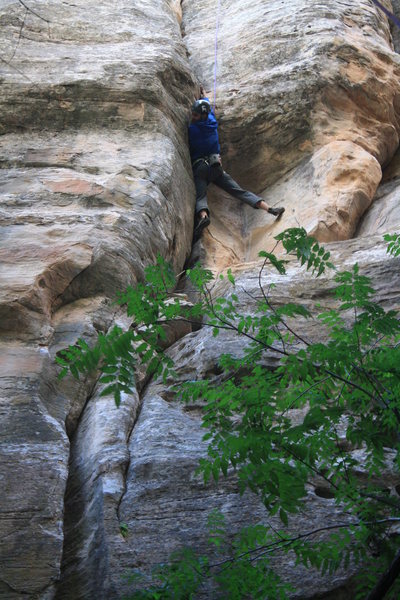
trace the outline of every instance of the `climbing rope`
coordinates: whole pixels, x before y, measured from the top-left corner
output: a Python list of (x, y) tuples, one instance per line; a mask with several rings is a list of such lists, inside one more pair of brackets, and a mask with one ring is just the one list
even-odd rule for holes
[(217, 76), (217, 68), (218, 46), (219, 21), (221, 4), (221, 0), (218, 1), (216, 20), (215, 40), (214, 47), (214, 75), (213, 98), (213, 109), (215, 113), (216, 99)]
[(372, 0), (373, 3), (385, 13), (388, 18), (390, 18), (400, 29), (400, 20), (392, 13), (387, 9), (377, 0)]

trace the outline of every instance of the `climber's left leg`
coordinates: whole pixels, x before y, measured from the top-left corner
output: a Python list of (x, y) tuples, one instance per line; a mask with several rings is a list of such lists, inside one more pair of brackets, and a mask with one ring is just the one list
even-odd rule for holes
[(222, 175), (213, 181), (213, 183), (236, 198), (257, 209), (257, 204), (262, 201), (262, 198), (251, 192), (246, 190), (242, 189), (236, 181), (227, 173), (223, 171)]
[(282, 207), (270, 208), (268, 204), (261, 198), (252, 192), (242, 189), (239, 185), (229, 174), (224, 171), (222, 175), (217, 179), (213, 181), (213, 183), (236, 198), (251, 206), (256, 209), (262, 209), (275, 216), (280, 216), (286, 210)]

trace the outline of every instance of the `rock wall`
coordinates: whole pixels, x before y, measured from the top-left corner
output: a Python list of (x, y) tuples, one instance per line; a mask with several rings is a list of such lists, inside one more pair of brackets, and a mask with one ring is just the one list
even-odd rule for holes
[[(67, 488), (67, 499), (77, 491), (80, 499), (88, 487), (102, 515), (105, 496), (110, 495), (115, 503), (124, 486), (123, 475), (128, 460), (126, 442), (134, 421), (137, 398), (128, 398), (122, 412), (99, 400), (93, 377), (81, 383), (57, 381), (54, 353), (80, 336), (90, 339), (108, 329), (118, 314), (113, 302), (116, 292), (142, 278), (144, 265), (152, 263), (159, 252), (180, 270), (190, 250), (194, 192), (186, 141), (186, 115), (194, 89), (194, 80), (181, 38), (178, 2), (79, 1), (71, 3), (46, 1), (1, 3), (0, 174), (1, 202), (0, 316), (1, 330), (1, 473), (2, 491), (0, 537), (1, 560), (0, 597), (9, 599), (27, 597), (53, 598), (58, 580), (66, 530), (73, 529), (80, 552), (87, 553), (92, 535), (95, 551), (107, 556), (102, 524), (98, 519), (98, 529), (83, 540), (76, 501), (65, 511), (64, 502), (68, 473), (78, 472)], [(103, 563), (91, 554), (91, 565), (103, 569)], [(89, 597), (94, 598), (93, 575), (89, 575)], [(69, 551), (66, 547), (63, 560), (68, 573)]]
[[(253, 2), (249, 5), (238, 0), (221, 4), (219, 29), (216, 108), (222, 113), (221, 134), (224, 161), (228, 171), (233, 171), (240, 182), (262, 196), (272, 205), (286, 206), (285, 220), (277, 224), (268, 216), (244, 207), (238, 219), (247, 244), (237, 240), (237, 206), (230, 203), (227, 216), (227, 197), (219, 193), (213, 202), (217, 234), (212, 227), (206, 241), (212, 258), (222, 249), (227, 258), (214, 266), (222, 267), (236, 258), (238, 262), (256, 259), (260, 249), (265, 248), (266, 239), (286, 227), (300, 224), (322, 241), (346, 240), (353, 235), (358, 221), (371, 203), (381, 178), (381, 168), (389, 163), (398, 146), (399, 115), (398, 58), (393, 52), (388, 21), (372, 2), (331, 4), (326, 2)], [(205, 0), (200, 11), (195, 3), (184, 0), (183, 5), (185, 39), (194, 69), (209, 91), (213, 92), (214, 2)]]
[[(0, 475), (3, 493), (0, 505), (0, 599), (118, 599), (125, 585), (122, 574), (132, 568), (148, 569), (183, 543), (202, 545), (207, 510), (215, 506), (224, 511), (233, 530), (263, 512), (254, 497), (239, 498), (233, 480), (222, 487), (205, 488), (192, 472), (204, 448), (196, 406), (189, 413), (173, 403), (168, 389), (155, 382), (142, 386), (116, 410), (111, 399), (102, 398), (94, 374), (82, 381), (56, 380), (55, 353), (81, 336), (90, 341), (117, 321), (128, 326), (113, 302), (117, 291), (135, 283), (159, 252), (180, 272), (191, 251), (194, 192), (186, 135), (187, 113), (200, 80), (212, 97), (217, 3), (172, 0), (34, 1), (8, 1), (0, 4), (0, 177), (1, 205), (0, 270), (1, 420)], [(398, 284), (381, 242), (381, 233), (398, 229), (399, 58), (389, 22), (371, 1), (333, 3), (319, 0), (269, 1), (220, 0), (216, 102), (225, 168), (239, 181), (274, 205), (284, 204), (286, 211), (281, 221), (239, 205), (220, 191), (210, 190), (211, 225), (191, 254), (217, 272), (229, 266), (238, 271), (241, 283), (251, 292), (258, 272), (257, 251), (273, 246), (273, 236), (287, 227), (301, 225), (323, 242), (330, 242), (341, 265), (357, 260), (374, 280), (383, 304), (398, 305)], [(170, 347), (182, 377), (193, 378), (212, 374), (221, 351), (241, 352), (240, 341), (225, 335), (213, 342), (204, 328)], [(294, 570), (289, 562), (280, 566), (281, 573), (294, 581), (303, 597), (312, 598), (317, 577), (320, 592), (337, 598), (349, 572), (320, 580), (320, 575)], [(314, 287), (295, 269), (285, 283), (279, 282), (279, 297), (319, 296), (329, 281)], [(309, 502), (316, 519), (334, 518), (334, 507), (310, 486)], [(120, 522), (128, 524), (128, 537), (120, 535)], [(394, 286), (390, 295), (385, 288), (389, 273)]]

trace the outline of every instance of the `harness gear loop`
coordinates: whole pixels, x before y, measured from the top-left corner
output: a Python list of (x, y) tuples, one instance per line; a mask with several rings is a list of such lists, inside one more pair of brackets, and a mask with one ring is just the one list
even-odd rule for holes
[(212, 154), (207, 156), (201, 157), (195, 160), (192, 164), (193, 169), (196, 165), (201, 163), (201, 162), (206, 164), (210, 167), (221, 166), (221, 162), (220, 155), (218, 154)]

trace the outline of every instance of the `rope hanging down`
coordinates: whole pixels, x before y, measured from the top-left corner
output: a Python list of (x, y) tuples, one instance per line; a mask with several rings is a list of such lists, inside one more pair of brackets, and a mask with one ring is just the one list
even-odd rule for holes
[(387, 9), (377, 0), (372, 0), (373, 3), (385, 13), (388, 18), (390, 18), (400, 29), (400, 20), (392, 13)]
[(214, 48), (214, 76), (213, 99), (213, 109), (215, 113), (216, 99), (217, 74), (217, 68), (218, 46), (219, 21), (221, 2), (221, 0), (218, 0), (218, 5), (217, 9), (216, 22), (215, 41)]

